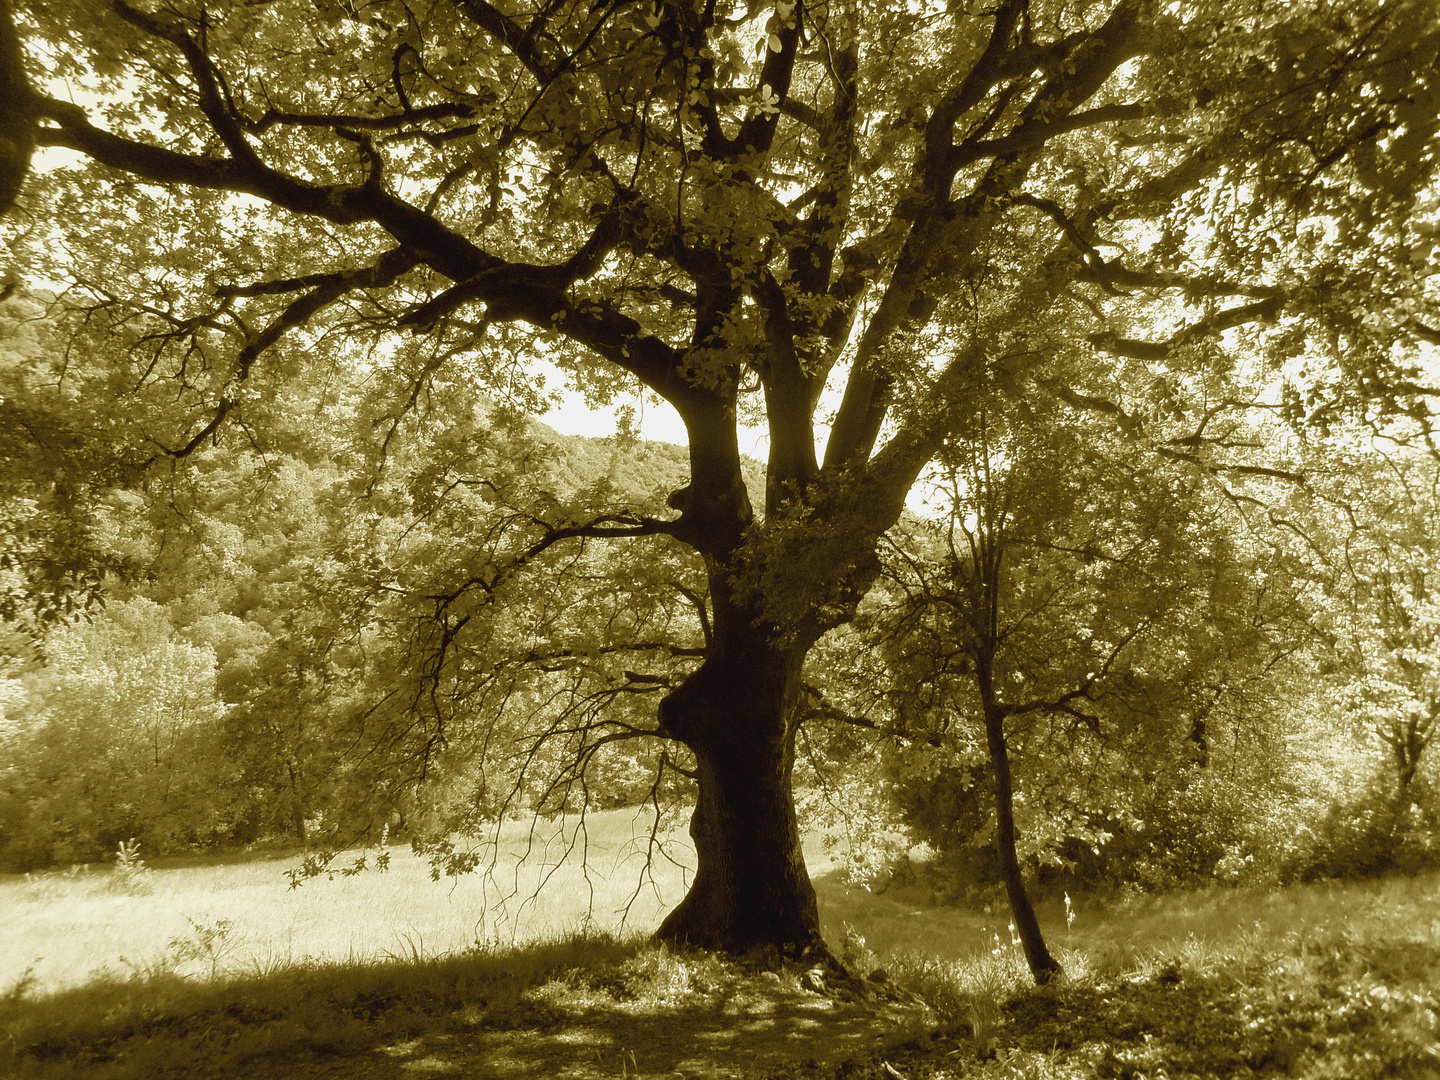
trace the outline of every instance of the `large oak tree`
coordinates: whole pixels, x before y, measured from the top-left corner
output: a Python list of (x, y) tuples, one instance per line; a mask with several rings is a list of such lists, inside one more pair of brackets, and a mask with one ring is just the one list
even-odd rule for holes
[[(976, 384), (1111, 416), (1146, 446), (1146, 418), (1111, 401), (1111, 375), (1152, 372), (1152, 408), (1191, 422), (1169, 451), (1219, 469), (1227, 449), (1210, 435), (1217, 413), (1256, 404), (1308, 415), (1365, 395), (1396, 411), (1421, 407), (1414, 344), (1437, 339), (1432, 281), (1440, 27), (1428, 1), (1000, 0), (993, 4), (674, 0), (115, 0), (19, 2), (0, 36), (0, 197), (16, 188), (33, 144), (72, 152), (78, 163), (30, 176), (7, 223), (15, 268), (35, 280), (69, 285), (64, 299), (150, 358), (141, 383), (168, 388), (172, 409), (145, 432), (150, 455), (187, 457), (286, 375), (274, 346), (286, 337), (344, 364), (412, 375), (395, 413), (423, 407), (430, 379), (472, 377), (523, 403), (537, 357), (557, 366), (595, 399), (641, 387), (674, 405), (689, 432), (690, 484), (670, 497), (676, 516), (568, 523), (543, 539), (673, 537), (699, 553), (710, 581), (703, 662), (661, 704), (654, 733), (693, 752), (699, 794), (691, 828), (700, 861), (691, 891), (660, 928), (663, 937), (734, 948), (817, 943), (818, 909), (801, 854), (790, 788), (802, 664), (812, 644), (848, 616), (878, 570), (873, 547), (948, 434), (974, 423)], [(1225, 366), (1238, 336), (1292, 392), (1254, 403), (1189, 396), (1184, 375)], [(435, 599), (436, 647), (427, 678), (450, 678), (471, 603), (489, 588), (484, 573)], [(754, 507), (744, 485), (736, 426), (752, 421), (769, 433), (765, 507)]]

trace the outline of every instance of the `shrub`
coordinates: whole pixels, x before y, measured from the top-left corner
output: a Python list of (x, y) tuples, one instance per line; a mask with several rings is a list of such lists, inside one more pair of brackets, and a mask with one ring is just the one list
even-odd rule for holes
[(149, 895), (153, 890), (153, 875), (151, 870), (139, 855), (139, 842), (132, 838), (128, 841), (121, 841), (118, 847), (115, 865), (107, 885), (109, 891), (131, 895)]
[(1356, 800), (1332, 803), (1324, 817), (1313, 830), (1311, 842), (1298, 850), (1281, 872), (1285, 881), (1312, 881), (1331, 878), (1354, 879), (1375, 877), (1390, 873), (1414, 874), (1440, 866), (1440, 802), (1428, 783), (1418, 780), (1402, 796), (1387, 779), (1379, 779)]

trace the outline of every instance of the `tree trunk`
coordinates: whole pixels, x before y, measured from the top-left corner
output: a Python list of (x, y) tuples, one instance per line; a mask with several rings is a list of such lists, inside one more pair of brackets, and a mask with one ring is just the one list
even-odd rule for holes
[(804, 862), (792, 794), (796, 708), (800, 671), (808, 645), (771, 645), (768, 633), (748, 620), (718, 619), (710, 656), (661, 706), (660, 717), (665, 733), (685, 743), (695, 753), (699, 791), (690, 829), (698, 859), (696, 876), (686, 897), (664, 920), (656, 935), (662, 940), (736, 952), (772, 945), (784, 955), (828, 954), (820, 936), (817, 898)]
[(1408, 716), (1392, 741), (1402, 799), (1408, 804), (1413, 803), (1411, 785), (1417, 772), (1419, 761), (1428, 744), (1430, 729), (1434, 722), (1433, 714), (1423, 719), (1418, 711)]
[(28, 174), (36, 142), (36, 119), (34, 114), (33, 97), (25, 72), (19, 37), (8, 0), (0, 0), (0, 215), (4, 215), (14, 203)]
[(290, 783), (290, 796), (292, 825), (294, 829), (296, 838), (301, 847), (308, 850), (309, 844), (305, 808), (295, 761), (287, 761), (287, 770)]
[(1013, 784), (1004, 729), (1005, 711), (996, 698), (987, 664), (977, 664), (990, 760), (994, 769), (997, 849), (1015, 926), (1031, 972), (1037, 984), (1045, 985), (1062, 967), (1048, 951), (1033, 907), (1026, 891), (1016, 849), (1016, 835), (1013, 812)]

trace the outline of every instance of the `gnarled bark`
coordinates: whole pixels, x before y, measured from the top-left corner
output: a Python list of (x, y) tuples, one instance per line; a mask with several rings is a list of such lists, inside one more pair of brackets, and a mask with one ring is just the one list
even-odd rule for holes
[(665, 732), (686, 744), (695, 754), (699, 791), (690, 829), (698, 859), (697, 874), (687, 895), (663, 922), (657, 933), (659, 939), (738, 952), (769, 945), (788, 953), (823, 950), (816, 896), (805, 865), (792, 795), (792, 777), (799, 677), (806, 645), (778, 646), (761, 627), (733, 623), (717, 633), (712, 655), (660, 708)]

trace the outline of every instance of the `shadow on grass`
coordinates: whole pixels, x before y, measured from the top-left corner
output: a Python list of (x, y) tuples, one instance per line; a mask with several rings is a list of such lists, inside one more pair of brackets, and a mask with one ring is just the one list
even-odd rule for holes
[[(846, 1080), (953, 1080), (983, 1077), (1123, 1078), (1299, 1076), (1321, 1080), (1440, 1077), (1440, 874), (1420, 878), (1259, 891), (1213, 890), (1083, 908), (1058, 945), (1068, 976), (1042, 990), (1028, 985), (1019, 952), (985, 930), (979, 915), (911, 906), (902, 892), (876, 907), (830, 893), (829, 918), (854, 916), (869, 934), (907, 939), (909, 953), (884, 956), (891, 983), (820, 987), (800, 968), (774, 971), (708, 954), (674, 952), (629, 938), (571, 936), (511, 949), (483, 949), (436, 959), (282, 965), (200, 982), (161, 967), (48, 995), (0, 988), (0, 1076), (52, 1080), (64, 1077), (391, 1078), (450, 1075), (469, 1078), (842, 1077)], [(956, 937), (946, 947), (940, 924), (948, 920)]]
[[(843, 871), (835, 869), (813, 877), (820, 907), (822, 927), (826, 940), (841, 941), (849, 928), (861, 929), (870, 949), (882, 958), (915, 949), (921, 943), (927, 953), (948, 958), (968, 957), (989, 950), (995, 932), (1005, 929), (1010, 919), (1009, 908), (998, 908), (990, 912), (972, 910), (958, 905), (936, 905), (928, 889), (918, 886), (892, 886), (877, 890), (845, 881)], [(1041, 908), (1047, 926), (1064, 926), (1064, 917), (1053, 904)]]
[(913, 1032), (923, 1021), (924, 1009), (851, 993), (825, 994), (803, 987), (804, 971), (768, 971), (708, 954), (677, 953), (633, 940), (575, 937), (513, 950), (479, 952), (435, 960), (283, 968), (199, 982), (160, 969), (123, 980), (110, 978), (47, 996), (28, 996), (21, 984), (0, 1000), (0, 1075), (8, 1077), (339, 1077), (372, 1078), (453, 1075), (477, 1078), (663, 1076), (724, 1077), (828, 1075), (842, 1059), (866, 1053), (898, 1031)]

